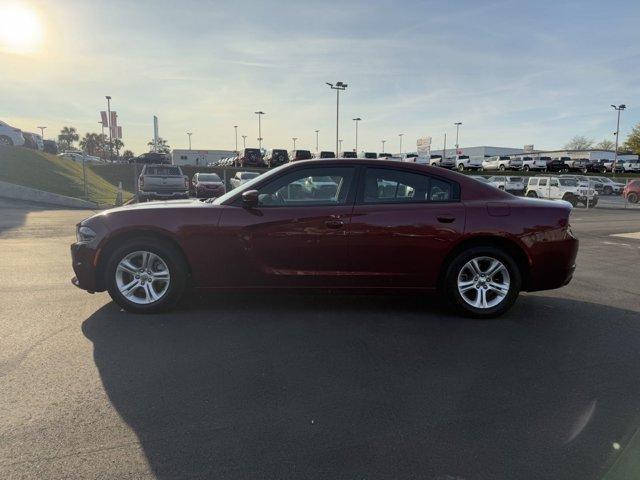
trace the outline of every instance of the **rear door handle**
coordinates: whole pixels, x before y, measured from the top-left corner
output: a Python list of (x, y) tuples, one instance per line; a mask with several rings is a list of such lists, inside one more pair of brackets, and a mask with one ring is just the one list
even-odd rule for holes
[(344, 226), (344, 222), (340, 220), (329, 220), (325, 222), (326, 227), (333, 229), (339, 229), (343, 227)]
[(443, 216), (438, 216), (437, 219), (440, 223), (452, 223), (455, 219), (455, 217), (451, 216), (441, 215)]

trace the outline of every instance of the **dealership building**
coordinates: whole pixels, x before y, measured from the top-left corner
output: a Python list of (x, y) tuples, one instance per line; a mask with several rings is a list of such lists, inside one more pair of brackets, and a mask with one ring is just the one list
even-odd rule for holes
[[(592, 149), (572, 150), (536, 150), (529, 146), (525, 148), (497, 147), (491, 146), (475, 146), (471, 147), (460, 147), (456, 152), (456, 148), (446, 149), (446, 157), (450, 157), (457, 154), (472, 157), (511, 156), (527, 156), (534, 157), (545, 156), (554, 158), (557, 157), (568, 157), (574, 159), (584, 159), (595, 160), (606, 159), (613, 160), (615, 157), (615, 150)], [(619, 160), (638, 159), (638, 155), (619, 151), (618, 156)], [(438, 150), (431, 150), (431, 155), (443, 155), (443, 149)]]
[(179, 149), (174, 149), (172, 152), (172, 163), (175, 165), (183, 165), (206, 166), (210, 163), (233, 156), (236, 152), (229, 150), (201, 150)]

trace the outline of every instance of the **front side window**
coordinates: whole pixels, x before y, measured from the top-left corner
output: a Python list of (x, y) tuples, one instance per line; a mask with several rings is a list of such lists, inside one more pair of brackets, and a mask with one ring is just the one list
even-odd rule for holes
[(302, 206), (325, 205), (343, 205), (347, 203), (348, 195), (355, 171), (355, 167), (337, 167), (333, 168), (315, 168), (298, 170), (279, 178), (259, 189), (259, 205), (264, 206)]
[(557, 179), (554, 179), (550, 180), (550, 186), (554, 187), (558, 187), (559, 185), (558, 181)]
[(546, 186), (547, 184), (547, 179), (540, 179), (539, 182), (539, 186)]
[(390, 169), (366, 168), (364, 191), (362, 199), (363, 203), (419, 203), (429, 201), (451, 201), (454, 197), (454, 188), (450, 182), (416, 173)]

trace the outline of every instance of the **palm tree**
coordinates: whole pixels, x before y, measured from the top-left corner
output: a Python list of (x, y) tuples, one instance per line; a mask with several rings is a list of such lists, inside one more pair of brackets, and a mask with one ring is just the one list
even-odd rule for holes
[(58, 139), (60, 150), (63, 151), (68, 150), (73, 148), (73, 143), (79, 140), (79, 136), (76, 129), (77, 128), (64, 126), (58, 135)]
[[(170, 153), (171, 149), (166, 140), (161, 137), (158, 137), (157, 144), (157, 151), (161, 153)], [(155, 145), (154, 144), (153, 140), (147, 143), (147, 145), (152, 147)]]
[(90, 155), (95, 155), (104, 151), (106, 135), (95, 133), (86, 133), (84, 137), (80, 140), (80, 144), (79, 144), (83, 151)]
[(112, 140), (112, 145), (116, 152), (116, 156), (119, 156), (119, 153), (120, 149), (124, 147), (124, 143), (120, 139), (116, 138)]
[(128, 149), (123, 152), (122, 157), (123, 159), (127, 160), (135, 157), (135, 155), (132, 151)]

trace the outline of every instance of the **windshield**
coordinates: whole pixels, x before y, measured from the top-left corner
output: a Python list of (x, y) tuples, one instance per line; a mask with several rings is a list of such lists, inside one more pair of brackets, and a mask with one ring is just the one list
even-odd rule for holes
[(216, 174), (199, 174), (198, 177), (198, 181), (207, 182), (221, 182), (221, 181), (220, 177)]

